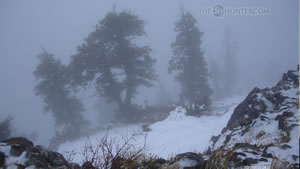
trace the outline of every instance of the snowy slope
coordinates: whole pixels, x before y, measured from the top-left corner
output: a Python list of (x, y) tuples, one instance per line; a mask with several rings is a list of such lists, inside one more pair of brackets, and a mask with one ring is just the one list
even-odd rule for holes
[[(167, 158), (173, 155), (189, 151), (203, 152), (209, 145), (209, 140), (211, 136), (220, 133), (222, 129), (227, 123), (235, 107), (245, 97), (235, 97), (233, 98), (214, 103), (212, 113), (219, 116), (203, 116), (199, 118), (185, 115), (185, 109), (181, 107), (177, 107), (174, 111), (170, 112), (169, 117), (162, 121), (150, 125), (151, 131), (143, 133), (141, 125), (143, 124), (112, 127), (109, 132), (109, 137), (122, 140), (122, 138), (130, 136), (133, 133), (138, 134), (135, 138), (135, 145), (142, 147), (144, 144), (146, 134), (146, 153), (157, 155), (164, 158)], [(81, 153), (86, 143), (88, 136), (72, 142), (67, 142), (61, 145), (60, 146), (58, 151), (64, 154), (71, 152), (76, 152), (73, 161), (81, 164), (83, 157)], [(106, 135), (106, 131), (100, 131), (93, 136), (89, 136), (89, 139), (93, 145), (97, 145), (97, 142)]]

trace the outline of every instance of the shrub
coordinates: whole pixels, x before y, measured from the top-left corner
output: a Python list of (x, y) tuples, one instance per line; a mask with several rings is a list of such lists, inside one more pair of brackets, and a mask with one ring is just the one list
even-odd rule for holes
[(143, 124), (142, 127), (143, 132), (150, 132), (152, 130), (149, 126), (148, 124)]

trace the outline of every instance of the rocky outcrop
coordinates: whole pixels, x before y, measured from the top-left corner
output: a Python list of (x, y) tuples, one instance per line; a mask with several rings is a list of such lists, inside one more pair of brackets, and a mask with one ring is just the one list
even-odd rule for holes
[(274, 159), (282, 161), (285, 166), (299, 166), (299, 147), (298, 139), (299, 117), (299, 93), (298, 89), (299, 83), (299, 78), (298, 71), (288, 71), (274, 87), (261, 89), (255, 88), (250, 92), (243, 102), (236, 107), (227, 125), (222, 131), (220, 135), (211, 137), (210, 152), (223, 151), (230, 151), (231, 158), (230, 159), (234, 167), (253, 165), (270, 165)]
[(32, 169), (33, 168), (58, 169), (71, 168), (69, 164), (61, 154), (56, 152), (50, 151), (39, 145), (35, 146), (30, 140), (20, 137), (12, 138), (7, 140), (1, 141), (0, 146), (0, 166), (4, 168), (12, 167), (13, 168), (28, 168)]
[[(270, 89), (268, 88), (263, 89), (255, 88), (250, 92), (243, 102), (238, 105), (234, 111), (226, 127), (231, 130), (239, 126), (244, 126), (248, 125), (262, 113), (275, 110), (273, 109), (278, 109), (289, 96), (283, 94), (281, 93), (293, 89), (298, 89), (299, 84), (298, 77), (298, 71), (289, 71), (284, 74), (281, 81), (277, 85)], [(295, 100), (295, 97), (293, 96)]]

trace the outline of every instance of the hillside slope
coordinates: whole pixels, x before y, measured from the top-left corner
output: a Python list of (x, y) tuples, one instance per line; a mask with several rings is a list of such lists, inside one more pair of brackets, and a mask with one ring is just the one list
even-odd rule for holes
[[(218, 114), (218, 116), (204, 116), (200, 117), (186, 116), (186, 109), (179, 107), (169, 113), (169, 115), (165, 120), (149, 125), (149, 131), (145, 132), (142, 128), (143, 124), (129, 125), (111, 126), (109, 130), (108, 137), (121, 141), (133, 134), (135, 135), (134, 144), (138, 147), (142, 147), (144, 144), (146, 135), (146, 154), (153, 154), (163, 158), (167, 158), (183, 152), (192, 151), (203, 152), (209, 145), (209, 140), (211, 136), (220, 133), (221, 129), (225, 126), (232, 113), (234, 108), (242, 99), (242, 96), (233, 98), (214, 103), (214, 114)], [(58, 151), (64, 154), (74, 151), (78, 153), (74, 157), (75, 162), (81, 163), (83, 158), (81, 152), (87, 141), (88, 137), (84, 137), (80, 139), (72, 142), (67, 142), (61, 145), (60, 146)], [(100, 139), (104, 137), (107, 131), (103, 130), (95, 134), (96, 135), (89, 136), (89, 141), (95, 146), (98, 144)]]
[[(219, 103), (215, 103), (213, 111), (214, 116), (206, 116), (198, 117), (186, 116), (186, 110), (181, 107), (177, 107), (165, 120), (152, 124), (147, 127), (142, 128), (142, 124), (113, 127), (107, 132), (106, 130), (100, 131), (94, 135), (89, 137), (84, 137), (76, 141), (63, 143), (59, 148), (60, 153), (51, 151), (39, 145), (35, 145), (30, 141), (24, 138), (13, 138), (0, 142), (0, 168), (25, 168), (29, 169), (40, 168), (81, 169), (94, 168), (95, 159), (86, 157), (96, 152), (96, 157), (103, 157), (96, 151), (84, 152), (84, 148), (89, 148), (85, 150), (97, 150), (100, 141), (109, 137), (116, 141), (111, 144), (103, 144), (112, 151), (108, 153), (114, 153), (110, 146), (117, 146), (113, 143), (119, 143), (127, 139), (132, 136), (134, 136), (129, 148), (134, 148), (142, 147), (146, 143), (145, 152), (140, 157), (146, 159), (123, 159), (116, 155), (116, 158), (110, 159), (108, 166), (113, 169), (126, 168), (132, 168), (173, 169), (238, 168), (244, 166), (273, 166), (273, 168), (299, 168), (299, 142), (298, 138), (299, 126), (299, 78), (298, 71), (288, 71), (274, 87), (261, 89), (255, 87), (239, 105), (242, 97), (236, 97)], [(150, 153), (164, 158), (149, 158)], [(132, 149), (125, 149), (125, 152), (130, 154)], [(175, 157), (168, 160), (164, 160), (170, 156)], [(104, 158), (97, 162), (103, 163)], [(110, 143), (108, 138), (106, 143)], [(117, 167), (112, 167), (117, 163)], [(135, 163), (135, 167), (130, 166)]]

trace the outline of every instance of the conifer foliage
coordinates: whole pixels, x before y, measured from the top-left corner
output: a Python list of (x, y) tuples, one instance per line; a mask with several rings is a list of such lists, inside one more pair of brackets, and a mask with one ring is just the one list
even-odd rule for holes
[(80, 100), (75, 97), (70, 91), (68, 86), (69, 78), (68, 74), (67, 67), (60, 62), (60, 60), (54, 58), (54, 56), (44, 50), (41, 54), (38, 55), (40, 62), (33, 74), (34, 74), (39, 83), (35, 86), (35, 94), (43, 97), (44, 102), (45, 104), (44, 108), (46, 112), (51, 112), (54, 118), (57, 127), (61, 127), (64, 129), (60, 132), (55, 135), (63, 135), (67, 133), (71, 138), (75, 138), (79, 136), (83, 128), (88, 122), (84, 119), (81, 113), (84, 111), (83, 105)]
[(76, 54), (72, 57), (70, 67), (72, 74), (72, 84), (75, 86), (81, 86), (85, 87), (88, 84), (93, 83), (98, 93), (99, 94), (107, 98), (108, 101), (117, 103), (119, 111), (119, 115), (123, 117), (133, 118), (130, 113), (134, 112), (136, 107), (132, 105), (132, 100), (137, 93), (137, 88), (140, 86), (152, 87), (152, 82), (156, 77), (153, 66), (155, 61), (150, 55), (151, 50), (149, 46), (140, 46), (136, 43), (135, 43), (138, 38), (146, 34), (144, 31), (144, 21), (137, 16), (128, 11), (117, 12), (112, 9), (99, 23), (94, 31), (90, 33), (83, 44), (79, 46)]
[(180, 82), (181, 86), (181, 100), (190, 107), (193, 107), (194, 110), (197, 110), (197, 115), (202, 110), (207, 110), (210, 106), (210, 96), (213, 92), (208, 84), (208, 75), (207, 64), (204, 58), (204, 54), (201, 48), (203, 33), (199, 31), (196, 20), (190, 13), (182, 11), (180, 18), (175, 24), (175, 30), (177, 33), (176, 39), (171, 45), (173, 51), (173, 55), (169, 63), (169, 73), (176, 72), (175, 79)]

